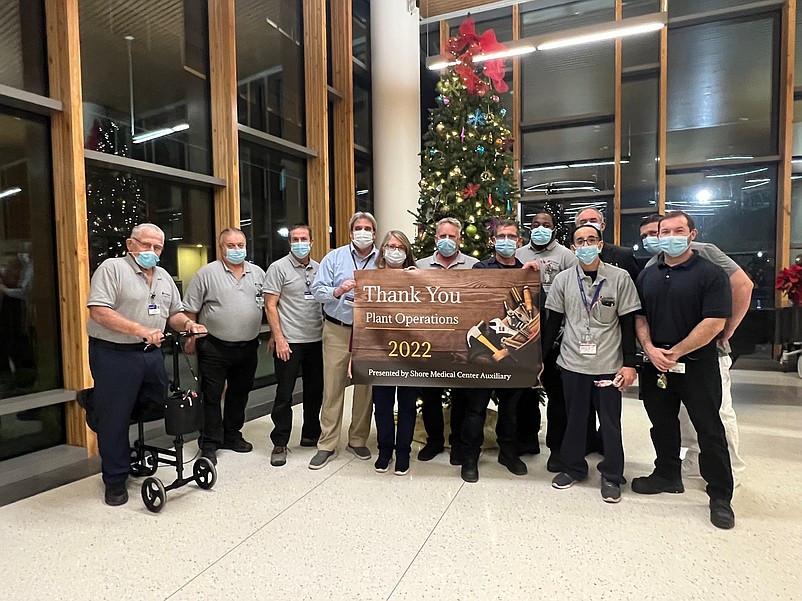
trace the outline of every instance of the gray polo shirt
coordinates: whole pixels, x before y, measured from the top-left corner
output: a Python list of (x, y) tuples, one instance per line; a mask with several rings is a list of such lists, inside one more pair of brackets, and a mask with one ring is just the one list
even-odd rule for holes
[(548, 293), (556, 275), (564, 270), (577, 264), (578, 260), (572, 251), (553, 239), (549, 244), (542, 249), (536, 249), (531, 243), (516, 250), (515, 256), (523, 263), (534, 261), (538, 262), (540, 269), (541, 284), (544, 292)]
[[(565, 315), (564, 334), (557, 363), (561, 367), (573, 372), (589, 375), (613, 374), (623, 367), (622, 337), (618, 317), (635, 311), (641, 307), (636, 288), (628, 272), (620, 268), (600, 262), (595, 283), (578, 267), (562, 271), (555, 277), (546, 301), (546, 308)], [(598, 301), (592, 308), (590, 319), (591, 333), (595, 336), (596, 355), (579, 354), (579, 346), (586, 328), (588, 317), (579, 288), (578, 274), (582, 283), (588, 304), (590, 304), (598, 287), (603, 285)]]
[(263, 316), (262, 300), (263, 296), (261, 287), (264, 279), (264, 271), (256, 265), (245, 261), (243, 276), (238, 279), (222, 260), (217, 260), (200, 268), (189, 284), (184, 297), (184, 304), (187, 311), (198, 314), (198, 322), (204, 324), (211, 335), (221, 340), (229, 342), (241, 342), (253, 340), (258, 336)]
[(263, 287), (264, 293), (279, 296), (278, 309), (281, 331), (288, 342), (297, 344), (322, 341), (323, 321), (322, 305), (312, 296), (311, 288), (318, 271), (319, 263), (310, 259), (308, 265), (304, 266), (291, 253), (271, 264), (268, 268)]
[(477, 263), (478, 259), (469, 256), (464, 254), (460, 251), (458, 251), (457, 256), (449, 265), (448, 267), (445, 267), (436, 260), (438, 253), (436, 252), (431, 256), (420, 259), (416, 261), (416, 267), (419, 269), (471, 269), (473, 265)]
[[(91, 278), (89, 297), (87, 303), (88, 307), (97, 306), (110, 308), (126, 318), (149, 328), (164, 330), (167, 318), (184, 310), (179, 292), (172, 278), (167, 271), (158, 266), (154, 268), (152, 282), (148, 286), (147, 277), (130, 254), (120, 258), (109, 258), (100, 265)], [(88, 336), (115, 343), (126, 344), (142, 342), (142, 338), (108, 329), (90, 318), (87, 324)]]

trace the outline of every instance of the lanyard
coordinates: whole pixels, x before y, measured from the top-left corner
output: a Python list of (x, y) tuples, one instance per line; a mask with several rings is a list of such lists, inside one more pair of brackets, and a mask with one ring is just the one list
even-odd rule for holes
[(361, 266), (362, 267), (358, 267), (354, 254), (354, 250), (351, 250), (351, 255), (352, 261), (354, 265), (355, 270), (363, 270), (366, 266), (374, 254), (375, 250), (370, 253), (365, 259)]
[(578, 285), (583, 303), (588, 316), (588, 329), (590, 325), (590, 319), (592, 310), (595, 305), (599, 301), (600, 293), (606, 280), (601, 280), (598, 285), (590, 304), (588, 302), (578, 267), (576, 267), (576, 272)]

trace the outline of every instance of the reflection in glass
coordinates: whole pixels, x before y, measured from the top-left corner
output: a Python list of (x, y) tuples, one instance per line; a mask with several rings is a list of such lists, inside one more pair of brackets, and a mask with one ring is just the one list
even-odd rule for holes
[(684, 16), (717, 10), (728, 9), (734, 9), (741, 5), (751, 4), (754, 0), (670, 0), (668, 4), (669, 18)]
[[(569, 247), (571, 243), (570, 237), (574, 229), (575, 218), (578, 213), (587, 208), (594, 208), (603, 213), (607, 225), (605, 229), (604, 238), (609, 241), (613, 239), (614, 231), (612, 220), (612, 198), (607, 196), (600, 196), (585, 199), (566, 197), (532, 200), (521, 200), (519, 209), (520, 221), (527, 230), (533, 217), (539, 212), (545, 210), (554, 214), (557, 220), (558, 234), (558, 241)], [(529, 235), (527, 231), (524, 235)]]
[(625, 81), (622, 85), (622, 156), (626, 156), (629, 162), (622, 162), (621, 171), (621, 205), (623, 209), (654, 206), (657, 195), (657, 136), (659, 83), (657, 77)]
[(521, 4), (521, 38), (546, 33), (558, 32), (578, 27), (615, 21), (615, 0), (579, 0), (574, 2), (561, 2), (556, 6), (542, 8), (542, 2), (529, 2)]
[(182, 292), (197, 270), (215, 256), (215, 234), (213, 230), (211, 192), (207, 189), (181, 185), (152, 177), (86, 165), (90, 267), (91, 273), (106, 258), (122, 256), (126, 248), (125, 243), (134, 225), (145, 222), (154, 223), (165, 232), (165, 246), (158, 264), (172, 275)]
[(66, 443), (65, 416), (65, 404), (57, 404), (4, 415), (0, 415), (0, 461), (30, 453)]
[[(44, 118), (9, 112), (0, 114), (0, 260), (0, 399), (60, 388), (62, 384), (57, 302), (59, 297), (55, 269), (53, 196), (51, 188), (50, 133), (47, 122)], [(31, 428), (38, 430), (32, 421)]]
[(370, 67), (370, 6), (367, 0), (354, 0), (352, 11), (352, 55), (356, 66), (369, 71)]
[[(482, 12), (472, 16), (474, 20), (477, 33), (480, 35), (489, 29), (493, 29), (495, 33), (497, 41), (502, 42), (511, 41), (513, 38), (512, 15), (512, 9), (507, 7)], [(459, 27), (466, 17), (460, 16), (449, 20), (449, 26), (450, 36), (455, 36), (459, 35)]]
[(170, 0), (166, 2), (131, 3), (124, 0), (86, 0), (79, 2), (85, 148), (176, 168), (205, 173), (211, 172), (210, 141), (207, 4), (205, 0)]
[(371, 95), (369, 89), (360, 84), (359, 80), (355, 77), (353, 94), (354, 98), (354, 140), (356, 145), (368, 150), (372, 147), (371, 122)]
[(636, 67), (644, 65), (657, 65), (659, 62), (659, 52), (660, 32), (654, 32), (630, 37), (622, 39), (622, 65), (625, 69), (629, 67)]
[(374, 213), (373, 178), (372, 167), (370, 163), (364, 160), (355, 159), (355, 174), (356, 190), (355, 194), (356, 200), (356, 211), (360, 211)]
[(753, 164), (747, 166), (668, 175), (666, 210), (684, 210), (694, 218), (699, 233), (696, 240), (715, 244), (743, 267), (755, 284), (753, 296), (765, 306), (773, 305), (773, 294), (776, 221), (777, 171), (775, 165)]
[(288, 0), (266, 3), (262, 0), (236, 0), (237, 73), (238, 81), (238, 119), (240, 123), (298, 144), (305, 144), (304, 117), (304, 85), (302, 7), (301, 0)]
[(736, 156), (762, 156), (776, 154), (778, 150), (776, 121), (773, 117), (777, 107), (778, 60), (774, 49), (778, 41), (779, 18), (772, 16), (749, 21), (736, 20), (715, 22), (669, 30), (667, 160), (669, 166)]
[(42, 0), (0, 0), (0, 75), (0, 84), (28, 91), (39, 95), (48, 96), (48, 91), (44, 9)]

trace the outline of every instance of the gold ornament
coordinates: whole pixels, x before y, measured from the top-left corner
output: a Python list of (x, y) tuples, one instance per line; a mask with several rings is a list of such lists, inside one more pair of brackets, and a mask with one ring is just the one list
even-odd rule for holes
[(490, 171), (486, 170), (482, 172), (481, 176), (481, 180), (486, 182), (491, 180), (492, 179), (492, 175)]
[(496, 138), (495, 140), (495, 144), (498, 146), (500, 146), (503, 144), (503, 140), (500, 138)]
[(436, 126), (435, 128), (438, 133), (442, 133), (445, 129), (445, 125), (441, 122), (439, 122)]

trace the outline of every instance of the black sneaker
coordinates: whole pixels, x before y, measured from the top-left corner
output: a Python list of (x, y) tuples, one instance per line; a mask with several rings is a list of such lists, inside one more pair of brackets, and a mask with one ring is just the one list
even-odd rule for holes
[(499, 463), (507, 468), (512, 474), (520, 476), (526, 475), (528, 471), (526, 464), (518, 457), (511, 457), (505, 454), (499, 453), (498, 460)]
[(618, 503), (621, 499), (621, 492), (619, 484), (608, 480), (602, 476), (601, 481), (601, 495), (604, 501), (610, 503)]
[(653, 473), (645, 477), (634, 478), (631, 485), (632, 491), (639, 494), (680, 493), (684, 493), (684, 487), (681, 478), (674, 480), (667, 479)]
[(121, 483), (107, 484), (105, 487), (105, 491), (104, 500), (107, 505), (112, 506), (118, 506), (123, 505), (128, 502), (129, 497), (125, 482), (119, 482)]
[(216, 450), (211, 448), (201, 448), (201, 456), (207, 458), (213, 465), (217, 465), (217, 461)]
[(540, 448), (539, 443), (535, 443), (521, 444), (519, 442), (519, 449), (518, 447), (519, 456), (528, 455), (536, 455), (540, 454)]
[(464, 461), (463, 455), (461, 450), (457, 447), (452, 446), (450, 452), (449, 461), (450, 465), (457, 466), (463, 465)]
[(461, 476), (464, 481), (469, 483), (473, 483), (478, 482), (479, 478), (478, 466), (476, 462), (465, 461), (467, 462), (462, 463), (461, 470)]
[(558, 489), (566, 489), (571, 487), (578, 481), (566, 472), (561, 472), (555, 476), (552, 480), (552, 487)]
[(730, 503), (724, 499), (710, 499), (710, 519), (712, 524), (718, 528), (723, 529), (732, 529), (735, 524), (735, 516)]
[(547, 461), (547, 471), (551, 473), (559, 473), (563, 471), (561, 459), (556, 451), (552, 451)]
[(409, 471), (410, 467), (410, 459), (408, 455), (402, 456), (396, 455), (394, 474), (398, 476), (406, 475)]
[(304, 437), (302, 437), (300, 441), (300, 446), (303, 447), (313, 447), (317, 446), (318, 438)]
[(391, 458), (390, 456), (385, 456), (380, 454), (374, 464), (375, 471), (379, 473), (384, 473), (388, 471)]
[(420, 461), (429, 461), (445, 450), (443, 445), (438, 446), (427, 444), (419, 451), (417, 459)]
[(230, 450), (240, 453), (250, 453), (253, 449), (253, 445), (241, 437), (233, 441), (228, 441), (223, 444), (221, 448), (223, 449)]

